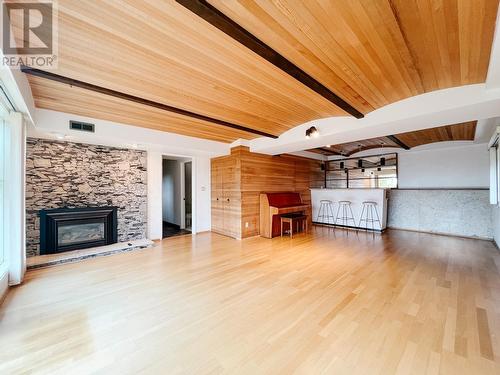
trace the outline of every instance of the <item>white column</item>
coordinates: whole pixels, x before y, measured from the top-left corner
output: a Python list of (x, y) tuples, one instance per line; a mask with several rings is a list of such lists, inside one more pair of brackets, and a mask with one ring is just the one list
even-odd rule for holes
[(153, 240), (162, 239), (162, 154), (159, 152), (147, 151), (147, 190), (148, 194), (147, 201), (148, 201), (147, 214), (148, 221), (147, 226), (147, 231), (148, 239)]

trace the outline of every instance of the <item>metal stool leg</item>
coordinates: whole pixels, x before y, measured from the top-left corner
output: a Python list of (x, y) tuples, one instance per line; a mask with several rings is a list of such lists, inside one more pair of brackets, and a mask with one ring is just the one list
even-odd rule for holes
[(318, 211), (317, 220), (319, 223), (320, 219), (321, 217), (322, 219), (322, 215), (321, 215), (323, 207), (323, 202), (322, 204), (321, 202), (320, 207)]
[(382, 230), (382, 226), (378, 213), (377, 209), (375, 206), (375, 211), (377, 218), (377, 220), (379, 224), (380, 230)]
[(334, 226), (334, 230), (335, 228), (335, 218), (334, 213), (333, 204), (330, 204), (328, 205), (329, 213), (331, 216), (333, 223), (332, 223)]
[(356, 226), (356, 224), (352, 208), (350, 204), (348, 205), (350, 212), (351, 215), (350, 220), (354, 221), (353, 222), (353, 226)]

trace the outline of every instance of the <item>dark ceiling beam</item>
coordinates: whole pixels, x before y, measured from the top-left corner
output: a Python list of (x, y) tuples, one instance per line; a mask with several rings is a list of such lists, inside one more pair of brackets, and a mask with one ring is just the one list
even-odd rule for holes
[(395, 143), (400, 147), (406, 150), (408, 150), (411, 148), (394, 135), (388, 135), (387, 138), (391, 140), (391, 141)]
[(179, 108), (146, 99), (121, 92), (77, 80), (38, 69), (22, 66), (21, 71), (27, 74), (73, 86), (106, 95), (137, 103), (184, 116), (212, 123), (218, 125), (233, 129), (271, 138), (279, 138), (276, 135), (265, 132), (214, 118)]
[(237, 41), (292, 77), (311, 89), (351, 115), (357, 118), (363, 118), (364, 115), (329, 89), (270, 47), (210, 4), (204, 0), (175, 0), (180, 4), (224, 33)]
[(341, 155), (341, 154), (329, 148), (324, 147), (321, 147), (317, 149), (320, 150), (324, 152), (327, 152), (332, 155)]

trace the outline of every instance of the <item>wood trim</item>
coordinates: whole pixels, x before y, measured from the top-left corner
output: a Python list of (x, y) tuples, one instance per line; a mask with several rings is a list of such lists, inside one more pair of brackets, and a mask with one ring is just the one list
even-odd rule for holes
[(411, 148), (394, 135), (388, 135), (387, 138), (388, 138), (392, 141), (397, 144), (402, 148), (406, 150), (408, 150)]
[(240, 125), (228, 122), (179, 108), (146, 99), (110, 89), (74, 79), (38, 69), (22, 66), (21, 70), (23, 73), (69, 85), (106, 95), (137, 103), (174, 113), (223, 126), (271, 138), (279, 138), (276, 135), (265, 132)]
[(176, 2), (183, 6), (201, 18), (243, 45), (292, 77), (311, 89), (351, 115), (357, 118), (364, 118), (363, 114), (326, 87), (290, 61), (228, 17), (216, 8), (204, 0), (176, 0)]
[(405, 228), (395, 227), (391, 226), (387, 226), (388, 231), (401, 231), (419, 233), (423, 233), (433, 235), (445, 236), (447, 237), (462, 238), (478, 240), (485, 241), (492, 241), (492, 238), (479, 236), (470, 236), (454, 234), (447, 233), (438, 231), (434, 232), (422, 230)]

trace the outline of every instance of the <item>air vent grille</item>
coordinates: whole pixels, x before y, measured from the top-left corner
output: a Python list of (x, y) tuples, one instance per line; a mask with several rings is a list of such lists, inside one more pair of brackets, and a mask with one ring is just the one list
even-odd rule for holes
[(70, 120), (69, 128), (72, 130), (75, 130), (89, 132), (95, 132), (95, 124), (88, 123), (77, 121)]

